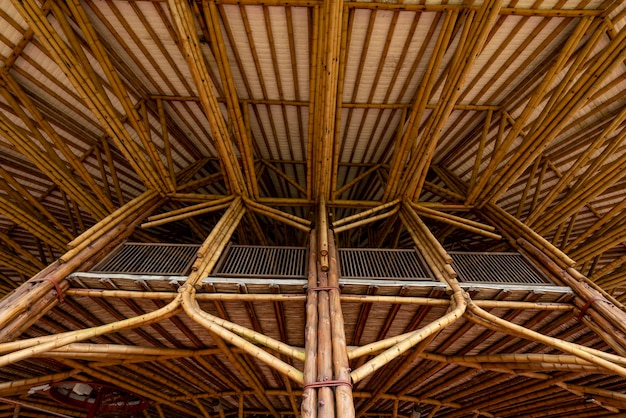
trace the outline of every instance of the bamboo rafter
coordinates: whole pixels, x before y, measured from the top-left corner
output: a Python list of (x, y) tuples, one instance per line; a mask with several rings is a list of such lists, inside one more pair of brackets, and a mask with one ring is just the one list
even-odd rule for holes
[(176, 25), (179, 38), (184, 48), (186, 58), (195, 80), (199, 93), (203, 109), (213, 132), (213, 141), (224, 167), (229, 188), (236, 194), (248, 192), (246, 184), (235, 154), (235, 148), (231, 142), (227, 127), (216, 99), (216, 95), (210, 79), (205, 60), (196, 31), (192, 11), (186, 2), (178, 0), (170, 0), (168, 4)]

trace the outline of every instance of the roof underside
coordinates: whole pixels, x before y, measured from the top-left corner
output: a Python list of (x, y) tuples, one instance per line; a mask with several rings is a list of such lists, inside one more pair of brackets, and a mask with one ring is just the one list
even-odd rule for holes
[[(159, 213), (236, 195), (314, 222), (316, 203), (326, 200), (333, 221), (400, 198), (489, 224), (484, 208), (495, 203), (576, 260), (576, 268), (622, 303), (626, 298), (626, 3), (615, 0), (408, 1), (230, 0), (85, 0), (0, 0), (0, 298), (68, 251), (67, 243), (146, 190), (156, 189), (165, 199)], [(593, 416), (610, 415), (626, 401), (587, 403), (574, 389), (554, 385), (567, 370), (553, 371), (543, 396), (555, 399), (545, 411), (531, 409), (538, 395), (530, 390), (532, 370), (511, 374), (475, 369), (426, 354), (415, 362), (420, 371), (388, 389), (396, 397), (382, 400), (370, 409), (386, 416), (396, 408), (407, 417), (414, 399), (428, 399), (427, 409), (456, 417), (488, 412), (492, 416), (571, 416), (580, 410)], [(182, 315), (166, 323), (105, 338), (93, 342), (156, 347), (215, 350), (195, 356), (177, 355), (175, 360), (143, 363), (138, 356), (100, 371), (124, 382), (137, 380), (165, 391), (168, 399), (181, 398), (185, 409), (197, 412), (192, 394), (223, 392), (226, 409), (235, 414), (242, 391), (251, 390), (224, 356), (210, 335)], [(414, 329), (444, 314), (447, 308), (383, 303), (370, 311), (367, 304), (345, 304), (348, 344), (356, 345)], [(152, 311), (161, 301), (96, 300), (72, 296), (29, 330), (29, 337), (97, 325)], [(275, 303), (205, 302), (204, 309), (297, 346), (303, 346), (303, 302), (298, 300), (278, 309)], [(465, 319), (433, 338), (425, 352), (450, 355), (545, 351), (537, 345), (478, 327), (464, 337)], [(232, 238), (234, 244), (304, 247), (309, 236), (264, 213), (245, 217)], [(534, 316), (523, 310), (493, 312), (560, 338), (606, 348), (571, 312), (551, 311)], [(337, 235), (338, 247), (413, 248), (412, 237), (395, 215)], [(213, 212), (135, 232), (134, 241), (201, 244), (223, 212)], [(447, 251), (509, 251), (509, 245), (430, 218), (425, 222)], [(263, 364), (234, 351), (268, 390), (277, 410), (293, 413), (295, 399), (289, 382)], [(83, 378), (76, 361), (53, 357), (22, 362), (0, 372), (1, 380), (18, 380), (72, 369)], [(475, 292), (478, 299), (567, 302), (571, 296), (512, 292)], [(582, 373), (577, 383), (624, 391), (623, 378)], [(374, 378), (360, 382), (357, 409), (377, 386)], [(246, 395), (246, 412), (267, 413), (263, 400)], [(442, 289), (425, 287), (411, 296), (446, 298)], [(214, 374), (203, 381), (182, 373), (191, 366)], [(497, 404), (490, 399), (489, 381), (500, 385)], [(165, 416), (192, 416), (164, 404)], [(118, 285), (105, 281), (85, 287), (111, 289)], [(375, 294), (374, 286), (353, 289), (356, 294)], [(301, 290), (269, 288), (268, 292), (297, 293)], [(466, 394), (468, 386), (476, 384), (475, 393)], [(282, 328), (287, 317), (296, 325)], [(512, 402), (519, 388), (522, 398)]]

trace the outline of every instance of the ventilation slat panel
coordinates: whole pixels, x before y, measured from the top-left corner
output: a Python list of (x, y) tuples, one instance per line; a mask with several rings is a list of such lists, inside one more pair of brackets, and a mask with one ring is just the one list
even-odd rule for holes
[(299, 247), (270, 247), (252, 246), (232, 245), (225, 257), (223, 262), (212, 275), (216, 277), (233, 277), (282, 278), (305, 278), (307, 274), (307, 248)]
[(479, 253), (457, 252), (450, 252), (453, 262), (453, 268), (458, 274), (460, 282), (481, 283), (506, 284), (543, 285), (554, 285), (547, 278), (537, 272), (526, 262), (521, 254), (517, 253)]
[(384, 249), (350, 249), (338, 249), (339, 257), (340, 272), (342, 278), (369, 278), (373, 279), (377, 278), (390, 279), (413, 279), (434, 280), (430, 276), (429, 271), (425, 266), (415, 250), (393, 249), (388, 250)]
[(199, 245), (175, 244), (124, 243), (118, 250), (118, 251), (92, 268), (90, 272), (109, 273), (121, 273), (151, 275), (186, 275), (188, 272), (195, 258)]

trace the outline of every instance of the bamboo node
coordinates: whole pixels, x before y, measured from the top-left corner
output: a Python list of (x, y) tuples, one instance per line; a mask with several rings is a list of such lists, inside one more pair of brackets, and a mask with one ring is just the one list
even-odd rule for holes
[(29, 282), (33, 283), (37, 283), (47, 281), (53, 284), (54, 287), (57, 293), (57, 296), (59, 300), (59, 303), (62, 303), (64, 300), (63, 292), (62, 291), (59, 282), (53, 277), (47, 276), (49, 277), (44, 277), (40, 279), (34, 279)]
[(308, 383), (303, 386), (303, 390), (311, 388), (333, 387), (342, 386), (346, 386), (352, 388), (353, 386), (352, 381), (342, 380), (326, 380), (324, 381), (312, 382)]

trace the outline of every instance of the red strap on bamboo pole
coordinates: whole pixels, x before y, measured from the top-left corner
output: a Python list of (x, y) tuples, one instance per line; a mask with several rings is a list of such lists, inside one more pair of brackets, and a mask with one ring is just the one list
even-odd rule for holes
[(303, 386), (303, 389), (314, 388), (326, 387), (347, 386), (351, 388), (353, 387), (353, 386), (352, 382), (343, 380), (328, 380), (326, 381), (311, 382)]
[(58, 298), (60, 303), (64, 301), (63, 293), (60, 286), (58, 282), (55, 278), (49, 276), (40, 279), (36, 279), (31, 281), (31, 283), (36, 283), (46, 281), (48, 281), (52, 283), (57, 293)]
[(580, 321), (582, 319), (586, 312), (591, 306), (595, 301), (600, 301), (604, 299), (600, 297), (591, 297), (582, 308), (577, 318)]

